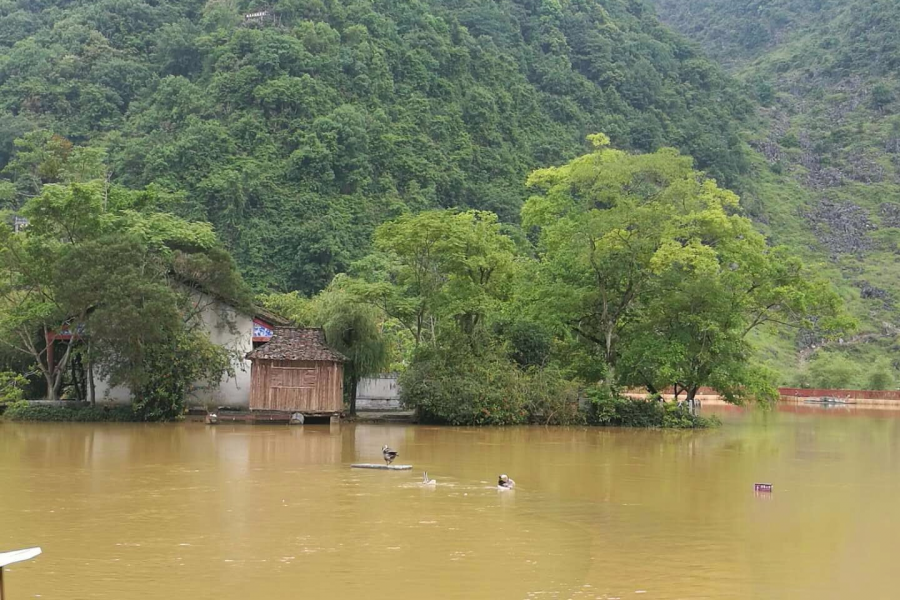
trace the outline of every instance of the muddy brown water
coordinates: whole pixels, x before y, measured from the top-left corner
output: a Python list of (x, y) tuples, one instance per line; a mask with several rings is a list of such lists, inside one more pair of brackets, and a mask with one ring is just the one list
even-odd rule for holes
[[(796, 409), (769, 415), (726, 410), (722, 429), (701, 432), (545, 428), (475, 429), (393, 425), (279, 426), (68, 424), (0, 424), (0, 551), (39, 544), (45, 553), (36, 560), (11, 567), (5, 578), (10, 599), (201, 600), (324, 598), (329, 600), (510, 599), (762, 599), (899, 598), (896, 561), (900, 553), (900, 418), (897, 413)], [(350, 463), (378, 461), (383, 443), (395, 447), (413, 472), (351, 471)], [(497, 492), (495, 480), (506, 472), (519, 484), (514, 492)], [(755, 482), (773, 483), (772, 495), (754, 494)], [(438, 482), (434, 488), (418, 485), (424, 469)]]

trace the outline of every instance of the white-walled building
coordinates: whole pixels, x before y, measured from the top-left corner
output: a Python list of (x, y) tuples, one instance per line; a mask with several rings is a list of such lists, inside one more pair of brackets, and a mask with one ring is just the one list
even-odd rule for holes
[[(196, 305), (212, 342), (228, 349), (241, 358), (235, 368), (235, 377), (225, 377), (217, 387), (201, 386), (187, 401), (188, 405), (214, 407), (223, 406), (248, 409), (250, 404), (251, 364), (245, 357), (248, 352), (271, 339), (276, 326), (288, 325), (286, 321), (261, 309), (254, 309), (253, 314), (241, 311), (223, 301), (204, 294), (199, 294)], [(104, 381), (97, 378), (95, 382), (95, 394), (97, 402), (109, 402), (127, 404), (131, 402), (131, 393), (126, 387), (111, 387)]]

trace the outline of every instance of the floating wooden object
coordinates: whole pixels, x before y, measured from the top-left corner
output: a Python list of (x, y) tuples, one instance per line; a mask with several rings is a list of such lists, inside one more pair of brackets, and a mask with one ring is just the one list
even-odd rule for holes
[(340, 423), (340, 414), (332, 412), (308, 412), (302, 413), (298, 412), (253, 410), (249, 411), (243, 410), (221, 410), (208, 414), (206, 418), (206, 423), (212, 425), (223, 423), (279, 424), (302, 425), (308, 419), (329, 419), (331, 423)]
[(753, 485), (756, 492), (773, 492), (773, 485), (768, 483), (757, 483)]
[(3, 553), (0, 553), (0, 600), (4, 600), (5, 596), (3, 582), (3, 568), (9, 565), (24, 561), (29, 560), (41, 554), (41, 548), (35, 547), (26, 549)]
[(369, 469), (388, 470), (401, 470), (403, 471), (412, 469), (412, 465), (390, 465), (378, 464), (362, 463), (360, 464), (351, 464), (351, 468)]

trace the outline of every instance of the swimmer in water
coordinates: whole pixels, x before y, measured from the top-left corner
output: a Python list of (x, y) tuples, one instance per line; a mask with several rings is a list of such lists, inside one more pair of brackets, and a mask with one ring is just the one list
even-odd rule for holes
[(503, 474), (499, 476), (498, 484), (498, 488), (511, 489), (515, 487), (515, 482), (506, 475)]

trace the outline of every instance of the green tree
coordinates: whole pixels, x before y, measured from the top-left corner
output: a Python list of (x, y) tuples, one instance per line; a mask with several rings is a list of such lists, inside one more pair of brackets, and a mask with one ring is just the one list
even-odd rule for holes
[(349, 293), (344, 287), (344, 278), (338, 277), (329, 287), (316, 297), (318, 317), (322, 324), (328, 343), (347, 358), (344, 367), (345, 388), (348, 393), (349, 414), (355, 417), (358, 386), (360, 378), (380, 373), (390, 364), (391, 352), (390, 343), (383, 331), (383, 318), (377, 309)]
[[(114, 385), (124, 383), (141, 402), (155, 402), (148, 395), (147, 382), (157, 375), (167, 351), (174, 369), (186, 361), (178, 354), (185, 346), (195, 362), (181, 371), (186, 386), (199, 371), (207, 380), (215, 380), (227, 371), (226, 361), (209, 346), (201, 348), (199, 337), (203, 293), (232, 299), (239, 307), (248, 301), (232, 258), (223, 250), (208, 224), (188, 222), (159, 211), (159, 200), (153, 191), (135, 192), (107, 188), (104, 181), (87, 184), (47, 185), (40, 195), (28, 201), (21, 212), (31, 220), (26, 232), (17, 234), (5, 227), (0, 228), (0, 342), (31, 356), (46, 379), (48, 397), (56, 400), (63, 375), (80, 339), (87, 341), (87, 361)], [(49, 361), (47, 335), (65, 325), (74, 333), (53, 361)], [(148, 416), (163, 416), (159, 405)]]
[(809, 370), (814, 387), (824, 389), (850, 389), (856, 385), (857, 372), (855, 366), (843, 355), (831, 352), (825, 352), (817, 356), (810, 364)]
[(22, 204), (27, 199), (39, 194), (45, 184), (54, 183), (86, 182), (97, 179), (105, 179), (107, 174), (106, 153), (103, 148), (77, 146), (68, 140), (45, 130), (31, 131), (13, 142), (17, 152), (1, 171), (12, 179), (17, 189), (18, 198), (16, 205)]
[(867, 384), (867, 389), (874, 390), (892, 390), (895, 386), (895, 381), (894, 370), (888, 360), (882, 360), (874, 365), (868, 376)]
[(11, 404), (24, 399), (24, 390), (28, 383), (27, 379), (24, 375), (10, 371), (4, 371), (0, 373), (0, 405)]
[(691, 172), (691, 160), (672, 150), (664, 150), (652, 155), (632, 155), (608, 148), (609, 140), (604, 134), (590, 137), (596, 151), (560, 167), (538, 170), (529, 177), (529, 186), (537, 192), (526, 203), (522, 210), (523, 226), (540, 230), (541, 279), (538, 284), (549, 290), (545, 300), (555, 295), (558, 318), (594, 348), (614, 379), (619, 345), (625, 329), (632, 321), (640, 299), (644, 297), (653, 279), (650, 263), (665, 241), (663, 233), (679, 211), (677, 190), (669, 185)]
[(777, 395), (770, 375), (751, 366), (752, 350), (747, 335), (766, 324), (797, 328), (811, 326), (813, 317), (821, 331), (831, 334), (853, 324), (843, 314), (841, 302), (828, 284), (812, 276), (799, 261), (779, 248), (771, 248), (748, 220), (736, 213), (739, 198), (693, 170), (691, 160), (672, 150), (637, 156), (608, 148), (608, 137), (592, 135), (595, 151), (564, 166), (535, 172), (528, 182), (540, 192), (527, 202), (522, 212), (525, 225), (539, 227), (543, 284), (562, 300), (557, 306), (561, 317), (604, 363), (609, 385), (642, 385), (653, 393), (672, 386), (692, 404), (699, 387), (711, 385), (733, 403), (749, 395), (765, 401)]
[(872, 107), (877, 110), (882, 110), (890, 104), (892, 103), (895, 97), (893, 90), (884, 83), (880, 83), (872, 88), (870, 102)]
[(380, 226), (375, 234), (375, 246), (379, 253), (360, 263), (355, 269), (366, 275), (347, 285), (351, 291), (399, 322), (410, 332), (417, 346), (423, 342), (434, 344), (441, 327), (454, 327), (471, 336), (483, 323), (486, 315), (508, 297), (515, 272), (514, 247), (512, 240), (503, 234), (496, 215), (481, 211), (456, 212), (449, 211), (430, 211), (413, 216), (405, 216)]

